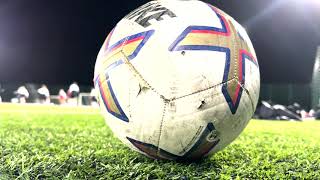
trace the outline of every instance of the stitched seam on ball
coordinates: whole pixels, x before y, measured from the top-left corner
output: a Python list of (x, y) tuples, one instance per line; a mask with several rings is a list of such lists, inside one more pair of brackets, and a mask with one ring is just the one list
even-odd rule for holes
[(143, 78), (143, 77), (135, 67), (130, 63), (128, 58), (122, 50), (120, 51), (125, 58), (124, 63), (129, 66), (129, 68), (132, 72), (133, 70), (134, 75), (138, 76), (136, 77), (143, 81), (144, 85), (151, 89), (151, 90), (157, 94), (162, 98), (165, 99), (164, 96), (159, 93), (155, 88), (150, 85), (150, 83), (148, 83), (148, 81)]
[(121, 52), (125, 59), (124, 62), (128, 66), (131, 71), (133, 71), (134, 75), (137, 75), (139, 79), (143, 81), (144, 85), (145, 85), (149, 88), (154, 92), (159, 95), (159, 97), (163, 100), (164, 104), (164, 106), (161, 120), (159, 130), (159, 135), (157, 145), (158, 149), (157, 153), (159, 156), (160, 149), (159, 144), (160, 146), (160, 141), (162, 133), (163, 124), (167, 107), (169, 100), (167, 99), (162, 95), (155, 90), (143, 77), (134, 66), (130, 63), (128, 58), (123, 51), (124, 50), (119, 51)]
[[(233, 47), (234, 57), (233, 57), (235, 62), (234, 67), (234, 78), (238, 79), (236, 80), (239, 81), (238, 73), (237, 69), (238, 71), (239, 65), (238, 58), (240, 58), (238, 53), (239, 53), (238, 50), (237, 45), (238, 47), (238, 38), (231, 38), (232, 44), (234, 45)], [(237, 36), (237, 33), (233, 31), (236, 30), (232, 28), (234, 28), (234, 26), (230, 20), (229, 23), (229, 24), (233, 27), (229, 29), (232, 29), (232, 34), (233, 32), (234, 36)]]
[(220, 87), (228, 83), (233, 81), (237, 81), (238, 82), (237, 78), (233, 77), (232, 79), (226, 81), (219, 84), (214, 85), (205, 89), (200, 90), (189, 94), (174, 98), (169, 101), (173, 101), (185, 98), (196, 94), (202, 92), (210, 90), (215, 88)]
[(131, 84), (129, 83), (128, 99), (128, 111), (129, 117), (132, 117), (131, 112), (132, 114), (131, 109)]
[(242, 84), (238, 82), (241, 87), (241, 89), (242, 87), (244, 91), (248, 96), (250, 100), (252, 109), (254, 111), (255, 108), (254, 103), (252, 99), (251, 95), (248, 89), (245, 88)]
[(160, 143), (162, 132), (163, 124), (165, 116), (166, 110), (167, 110), (167, 106), (169, 101), (164, 99), (163, 98), (164, 106), (162, 116), (160, 124), (159, 133), (159, 135), (157, 145), (158, 149), (157, 154), (159, 156), (161, 148), (160, 150)]

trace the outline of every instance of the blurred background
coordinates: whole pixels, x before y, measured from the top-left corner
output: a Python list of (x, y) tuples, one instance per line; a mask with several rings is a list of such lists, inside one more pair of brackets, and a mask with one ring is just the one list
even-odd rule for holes
[[(92, 96), (92, 82), (94, 66), (97, 54), (104, 40), (109, 32), (121, 18), (137, 7), (147, 2), (146, 0), (116, 1), (107, 1), (97, 0), (93, 1), (79, 0), (75, 1), (7, 0), (0, 0), (0, 94), (3, 102), (12, 102), (63, 103), (69, 98), (77, 98), (71, 103), (89, 105), (96, 101)], [(220, 1), (206, 0), (206, 2), (218, 7), (230, 15), (245, 27), (254, 45), (260, 66), (261, 76), (261, 95), (260, 99), (265, 101), (258, 106), (266, 106), (268, 110), (275, 110), (274, 105), (283, 105), (286, 111), (288, 110), (301, 117), (301, 110), (303, 110), (313, 116), (318, 109), (320, 94), (320, 0), (314, 0), (228, 0)], [(19, 88), (23, 95), (19, 94)], [(24, 100), (20, 98), (26, 96)]]

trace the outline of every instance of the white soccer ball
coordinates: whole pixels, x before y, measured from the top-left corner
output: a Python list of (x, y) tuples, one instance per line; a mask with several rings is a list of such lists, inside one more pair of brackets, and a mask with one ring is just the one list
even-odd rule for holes
[(244, 28), (224, 12), (208, 4), (198, 1), (160, 0), (162, 1), (152, 1), (133, 11), (121, 20), (108, 36), (97, 57), (94, 82), (98, 91), (101, 110), (107, 123), (120, 140), (133, 149), (152, 158), (173, 160), (198, 159), (221, 150), (233, 141), (245, 128), (254, 113), (258, 99), (260, 86), (259, 68), (255, 52), (251, 42)]

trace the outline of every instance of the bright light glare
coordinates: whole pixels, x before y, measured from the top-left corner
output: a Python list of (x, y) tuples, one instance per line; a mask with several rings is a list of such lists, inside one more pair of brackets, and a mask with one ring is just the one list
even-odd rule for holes
[(306, 5), (306, 6), (310, 5), (314, 6), (315, 5), (320, 8), (320, 0), (288, 0), (288, 2), (293, 2), (299, 5)]
[(318, 0), (308, 0), (311, 1), (313, 3), (320, 5), (320, 1)]
[[(282, 0), (276, 0), (278, 1), (273, 1), (271, 4), (258, 14), (252, 17), (246, 22), (244, 24), (246, 28), (250, 28), (250, 27), (255, 25), (258, 22), (262, 20), (267, 16), (271, 14), (277, 9), (281, 7), (285, 2)], [(297, 1), (299, 0), (294, 0)]]

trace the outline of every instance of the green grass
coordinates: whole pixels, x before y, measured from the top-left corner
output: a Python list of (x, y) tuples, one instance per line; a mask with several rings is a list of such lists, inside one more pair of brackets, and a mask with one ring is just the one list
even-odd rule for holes
[[(248, 126), (238, 139), (225, 149), (210, 157), (196, 163), (180, 163), (168, 161), (159, 161), (151, 159), (132, 151), (115, 138), (110, 130), (105, 124), (103, 119), (96, 110), (58, 107), (50, 111), (48, 107), (44, 108), (36, 106), (30, 107), (6, 105), (0, 105), (0, 179), (41, 179), (45, 178), (54, 179), (175, 179), (214, 179), (218, 178), (225, 179), (259, 179), (263, 178), (274, 179), (320, 179), (320, 122), (284, 122), (252, 120)], [(76, 112), (86, 112), (81, 114)]]

